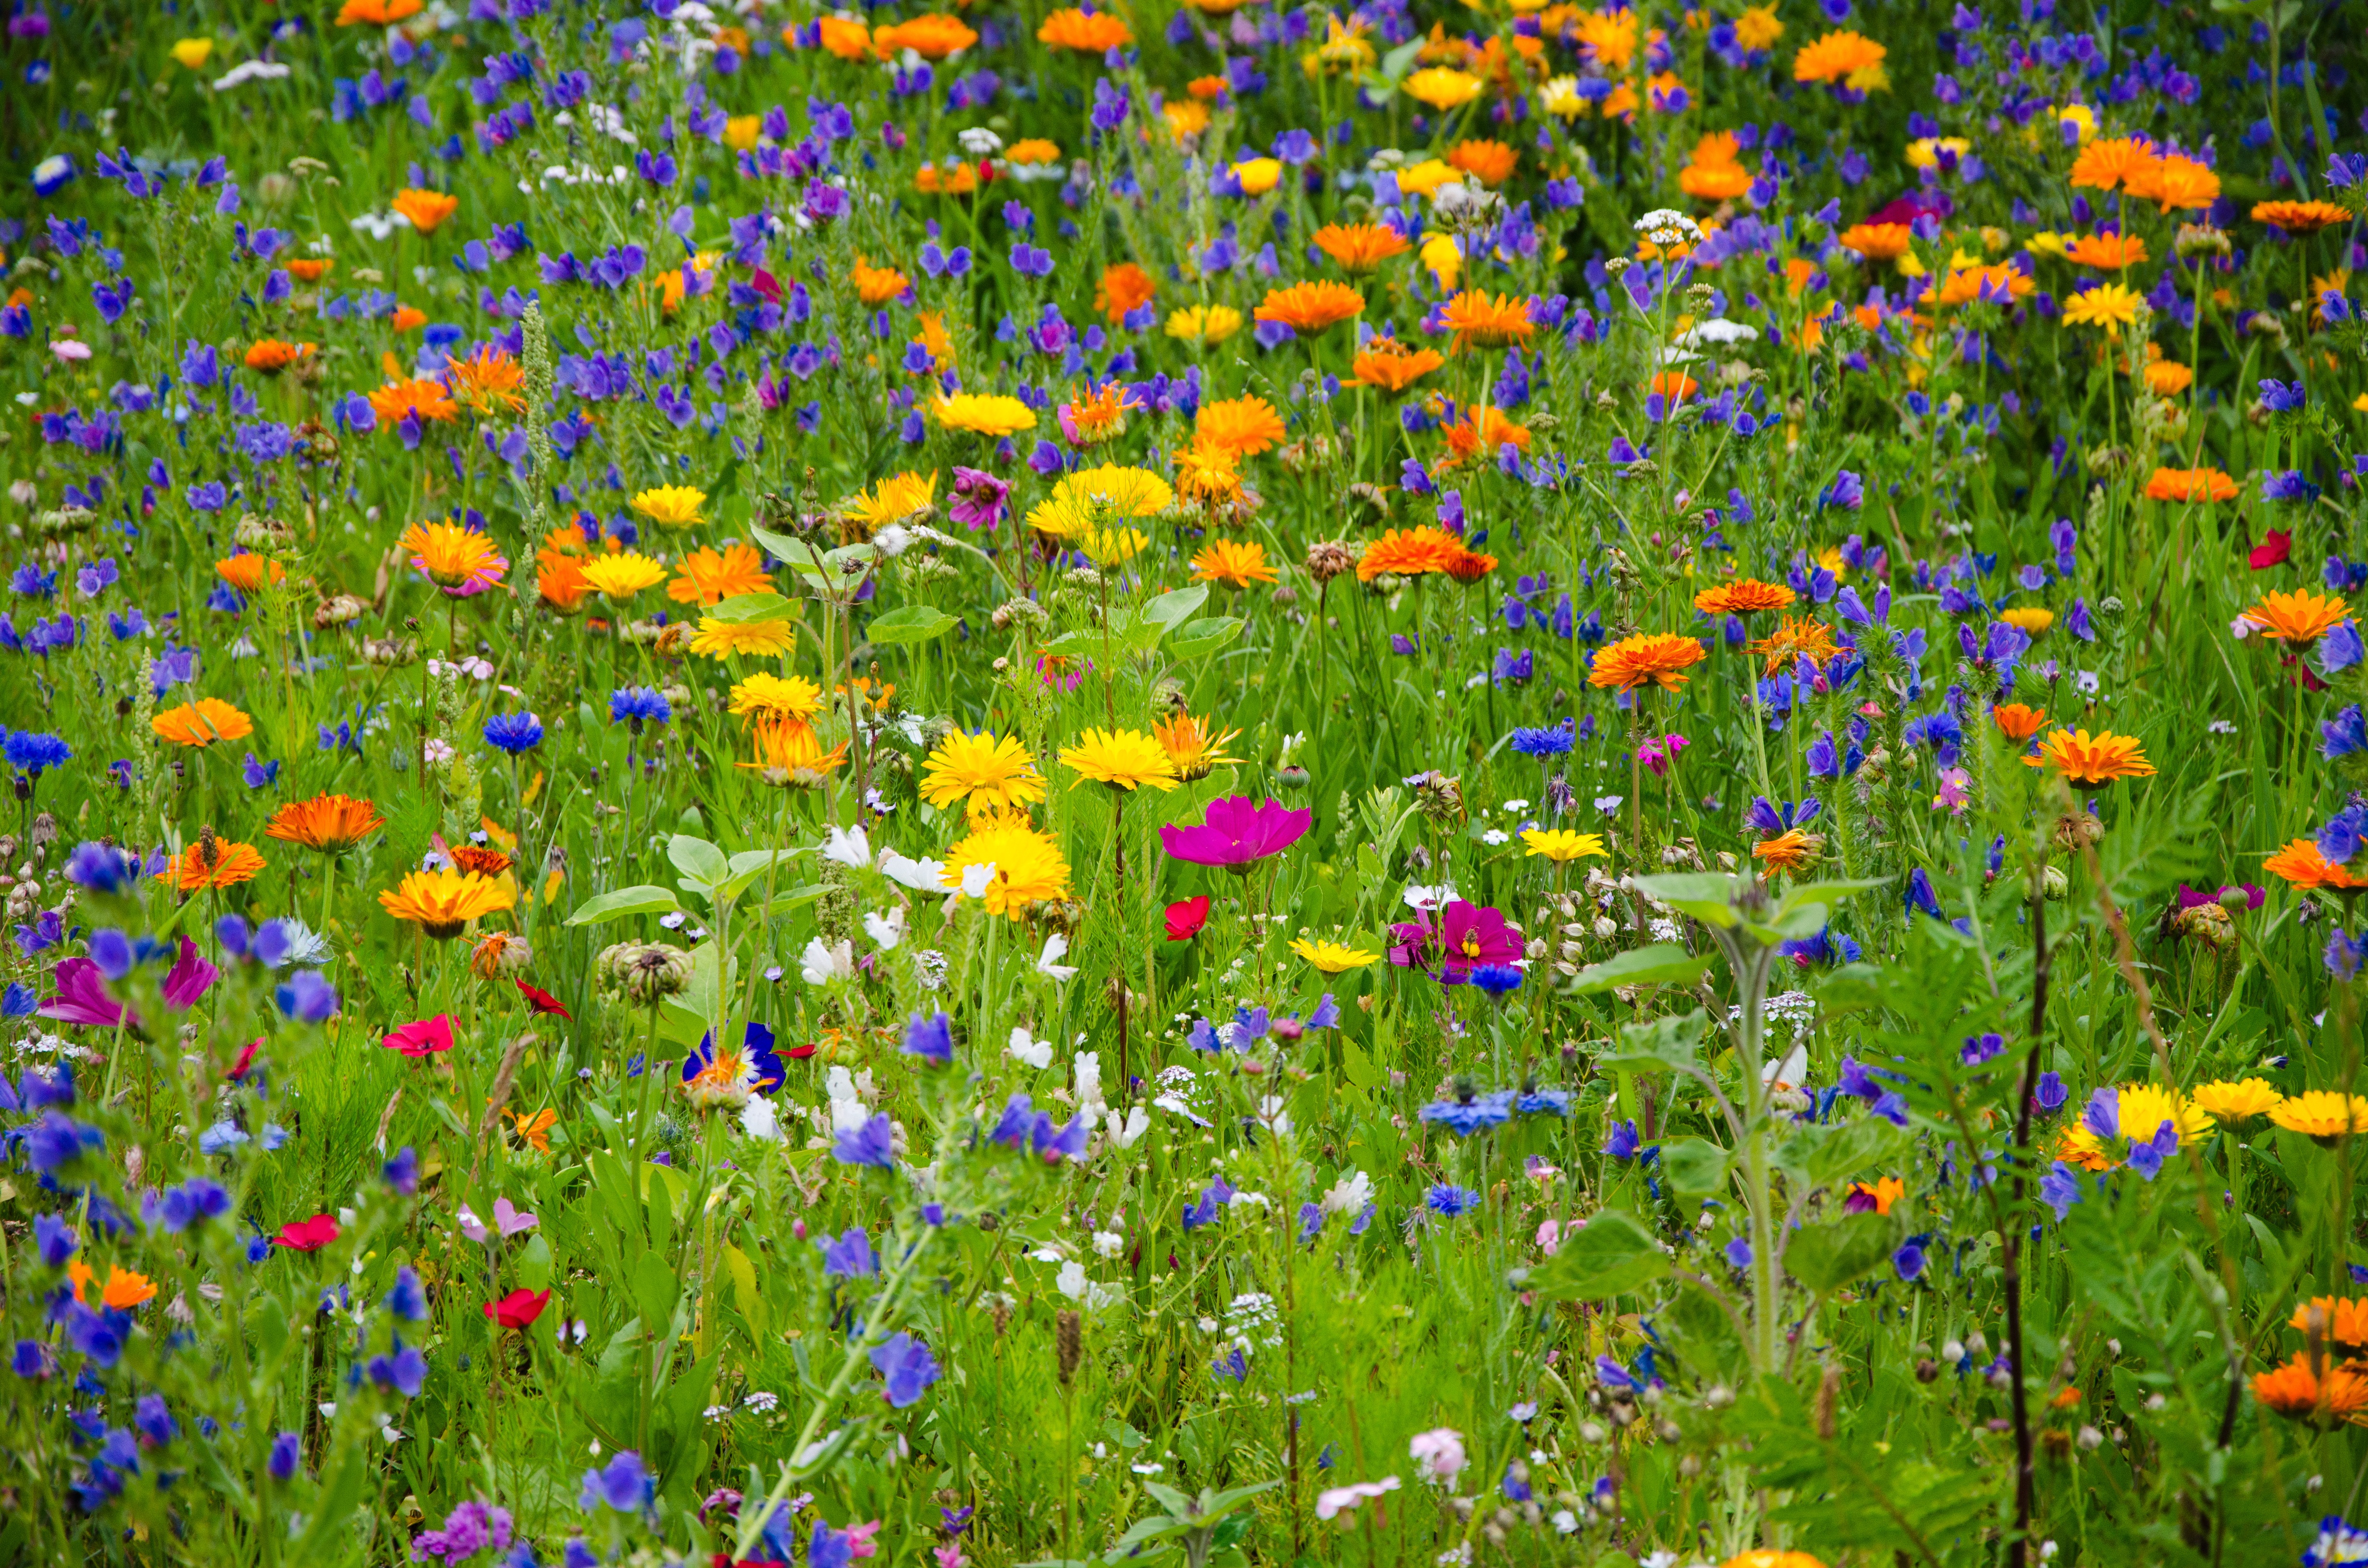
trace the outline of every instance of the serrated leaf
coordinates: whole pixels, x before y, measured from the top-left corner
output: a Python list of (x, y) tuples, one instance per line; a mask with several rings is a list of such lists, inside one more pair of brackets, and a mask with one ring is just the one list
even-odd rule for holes
[(1726, 1186), (1730, 1157), (1727, 1149), (1702, 1138), (1665, 1140), (1660, 1145), (1659, 1162), (1668, 1188), (1679, 1198), (1698, 1199), (1715, 1195)]
[(627, 915), (680, 911), (682, 905), (674, 891), (653, 885), (643, 885), (619, 890), (594, 897), (582, 905), (564, 922), (569, 926), (601, 924)]
[(1580, 994), (1595, 994), (1619, 986), (1646, 983), (1691, 984), (1707, 971), (1714, 959), (1711, 956), (1695, 957), (1675, 944), (1657, 944), (1622, 952), (1606, 961), (1583, 968), (1572, 983), (1572, 990)]
[(1591, 1216), (1581, 1230), (1565, 1233), (1554, 1254), (1530, 1274), (1529, 1286), (1561, 1300), (1598, 1300), (1630, 1291), (1668, 1276), (1672, 1265), (1651, 1233), (1623, 1210), (1607, 1208)]
[(900, 645), (925, 642), (944, 634), (957, 625), (957, 618), (933, 607), (922, 605), (906, 605), (889, 611), (869, 621), (865, 633), (871, 642)]
[(1195, 619), (1185, 624), (1177, 631), (1168, 650), (1171, 656), (1179, 660), (1198, 658), (1214, 651), (1238, 635), (1246, 623), (1238, 617), (1224, 616)]
[(1780, 1167), (1802, 1180), (1804, 1189), (1832, 1186), (1861, 1172), (1877, 1171), (1898, 1164), (1906, 1155), (1912, 1142), (1909, 1133), (1881, 1117), (1865, 1116), (1841, 1125), (1800, 1124), (1777, 1145), (1776, 1159)]

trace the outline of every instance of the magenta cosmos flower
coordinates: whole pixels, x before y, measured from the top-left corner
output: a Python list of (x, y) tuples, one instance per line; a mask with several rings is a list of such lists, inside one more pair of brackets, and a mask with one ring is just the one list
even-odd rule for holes
[(1192, 828), (1163, 824), (1159, 834), (1169, 856), (1192, 864), (1224, 869), (1238, 875), (1246, 874), (1256, 862), (1279, 853), (1299, 840), (1312, 826), (1312, 810), (1292, 810), (1270, 799), (1254, 806), (1247, 796), (1231, 796), (1211, 801), (1202, 824)]
[(1390, 960), (1402, 967), (1421, 967), (1446, 983), (1463, 983), (1476, 967), (1518, 963), (1523, 957), (1522, 941), (1497, 909), (1457, 900), (1447, 904), (1436, 926), (1425, 920), (1394, 925)]

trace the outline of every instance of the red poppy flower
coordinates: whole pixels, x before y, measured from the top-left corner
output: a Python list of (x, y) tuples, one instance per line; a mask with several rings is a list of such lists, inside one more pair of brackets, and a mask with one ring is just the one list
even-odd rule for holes
[(512, 1292), (496, 1302), (488, 1302), (482, 1305), (484, 1314), (504, 1328), (524, 1329), (537, 1320), (548, 1304), (551, 1293), (547, 1290), (539, 1292), (520, 1289)]
[(790, 1059), (796, 1060), (805, 1060), (814, 1056), (818, 1049), (818, 1042), (808, 1042), (780, 1053)]
[(541, 1015), (545, 1014), (555, 1015), (570, 1022), (573, 1017), (554, 995), (524, 981), (518, 981), (518, 988), (528, 1002), (532, 1014)]
[(341, 1232), (335, 1216), (322, 1212), (307, 1220), (285, 1224), (273, 1239), (273, 1244), (293, 1251), (309, 1252), (319, 1250), (336, 1239)]
[(244, 1048), (233, 1064), (225, 1074), (226, 1079), (233, 1082), (242, 1081), (251, 1067), (265, 1040), (259, 1037)]
[(2262, 543), (2248, 551), (2248, 562), (2251, 570), (2261, 571), (2283, 564), (2290, 559), (2292, 536), (2289, 531), (2271, 530), (2266, 533)]
[(1206, 926), (1212, 900), (1207, 894), (1168, 904), (1165, 911), (1166, 937), (1170, 941), (1190, 941)]
[(454, 1038), (449, 1015), (438, 1015), (434, 1017), (405, 1024), (382, 1038), (382, 1046), (398, 1051), (409, 1058), (419, 1059), (433, 1053), (450, 1051), (454, 1046)]

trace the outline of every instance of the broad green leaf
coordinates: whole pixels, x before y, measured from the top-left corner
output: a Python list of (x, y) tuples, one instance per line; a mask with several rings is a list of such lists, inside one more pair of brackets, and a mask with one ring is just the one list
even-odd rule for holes
[(1529, 1275), (1529, 1286), (1561, 1300), (1599, 1300), (1635, 1290), (1668, 1276), (1672, 1265), (1651, 1233), (1623, 1210), (1605, 1208), (1590, 1217), (1581, 1230), (1565, 1233), (1554, 1254)]
[(922, 605), (906, 605), (886, 612), (868, 623), (864, 632), (871, 642), (900, 645), (925, 642), (944, 634), (957, 624), (957, 618), (933, 607)]
[(1829, 1187), (1861, 1175), (1880, 1176), (1901, 1164), (1909, 1153), (1911, 1135), (1881, 1117), (1864, 1116), (1839, 1126), (1800, 1124), (1776, 1146), (1778, 1165), (1801, 1180), (1807, 1188)]
[(1830, 881), (1801, 884), (1789, 890), (1780, 908), (1778, 919), (1782, 921), (1793, 912), (1812, 905), (1829, 906), (1857, 893), (1876, 890), (1885, 885), (1889, 879)]
[(1904, 1221), (1898, 1216), (1884, 1215), (1869, 1210), (1797, 1230), (1786, 1244), (1782, 1260), (1786, 1273), (1815, 1292), (1827, 1295), (1887, 1263), (1905, 1235)]
[(668, 858), (683, 877), (685, 888), (702, 892), (714, 888), (727, 880), (730, 873), (729, 859), (720, 848), (704, 839), (683, 834), (677, 834), (670, 837), (667, 847)]
[(1663, 1017), (1622, 1026), (1620, 1046), (1598, 1054), (1598, 1066), (1608, 1069), (1644, 1072), (1681, 1070), (1699, 1066), (1698, 1048), (1707, 1027), (1707, 1015), (1699, 1007), (1681, 1017)]
[(729, 624), (744, 624), (755, 622), (797, 619), (803, 615), (803, 601), (790, 599), (770, 591), (734, 596), (699, 612), (701, 616)]
[(1381, 58), (1381, 74), (1394, 84), (1403, 79), (1428, 42), (1427, 39), (1417, 38), (1390, 51)]
[(1724, 928), (1735, 926), (1740, 918), (1732, 904), (1739, 879), (1724, 873), (1690, 873), (1636, 878), (1634, 885), (1645, 896), (1709, 925)]
[(600, 924), (626, 915), (679, 911), (682, 905), (672, 889), (643, 884), (596, 896), (579, 907), (564, 923), (570, 926)]
[(758, 527), (752, 527), (750, 532), (756, 542), (778, 560), (790, 565), (811, 570), (823, 553), (802, 540)]
[(1714, 959), (1711, 956), (1694, 957), (1675, 944), (1659, 944), (1621, 952), (1606, 961), (1582, 968), (1570, 987), (1579, 994), (1599, 993), (1619, 986), (1646, 983), (1690, 984), (1708, 971)]
[(1670, 1190), (1680, 1198), (1698, 1199), (1715, 1195), (1726, 1187), (1730, 1152), (1721, 1146), (1703, 1139), (1687, 1138), (1664, 1141), (1660, 1146), (1660, 1164)]
[(1178, 629), (1168, 649), (1170, 655), (1179, 660), (1198, 658), (1214, 651), (1238, 635), (1245, 623), (1240, 618), (1229, 616), (1193, 619)]
[(1164, 631), (1179, 626), (1205, 604), (1210, 595), (1209, 585), (1200, 584), (1161, 594), (1147, 601), (1140, 608), (1141, 620), (1156, 624)]

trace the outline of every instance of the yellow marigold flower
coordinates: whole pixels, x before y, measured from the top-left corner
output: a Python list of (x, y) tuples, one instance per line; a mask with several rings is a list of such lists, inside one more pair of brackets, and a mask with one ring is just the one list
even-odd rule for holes
[(1226, 753), (1224, 747), (1239, 736), (1239, 730), (1220, 732), (1188, 711), (1154, 724), (1153, 732), (1168, 758), (1178, 779), (1191, 783), (1208, 776), (1218, 765), (1235, 763), (1241, 759)]
[(840, 503), (841, 515), (862, 525), (870, 532), (901, 521), (933, 506), (937, 472), (935, 469), (925, 478), (911, 471), (880, 480), (868, 492), (860, 492)]
[(1166, 510), (1174, 504), (1174, 491), (1165, 479), (1146, 470), (1121, 465), (1105, 465), (1067, 474), (1056, 484), (1051, 495), (1030, 511), (1027, 522), (1031, 528), (1056, 538), (1073, 538), (1090, 530), (1099, 519), (1149, 518)]
[(1462, 172), (1441, 160), (1427, 159), (1398, 170), (1395, 176), (1399, 189), (1404, 194), (1429, 198), (1444, 185), (1463, 180)]
[(844, 742), (825, 753), (813, 726), (793, 719), (760, 721), (751, 733), (755, 759), (735, 764), (739, 768), (759, 772), (767, 781), (778, 785), (817, 786), (847, 761), (847, 747)]
[(1016, 397), (963, 392), (942, 399), (933, 406), (939, 424), (945, 428), (972, 431), (994, 440), (1036, 427), (1036, 414)]
[(1274, 189), (1280, 179), (1283, 166), (1278, 159), (1261, 156), (1248, 159), (1232, 165), (1231, 172), (1238, 182), (1243, 195), (1249, 197), (1262, 196)]
[(407, 554), (411, 563), (441, 587), (459, 587), (479, 579), (488, 584), (498, 582), (508, 565), (487, 536), (450, 523), (431, 522), (412, 524), (398, 540), (398, 547)]
[(1257, 540), (1236, 541), (1218, 539), (1190, 557), (1193, 582), (1222, 582), (1236, 588), (1246, 588), (1254, 582), (1274, 584), (1279, 579), (1275, 568), (1268, 562), (1262, 543)]
[(1156, 738), (1141, 731), (1087, 728), (1075, 745), (1064, 748), (1059, 755), (1060, 763), (1081, 776), (1076, 782), (1092, 781), (1131, 792), (1146, 787), (1166, 792), (1178, 787), (1174, 764)]
[(250, 717), (228, 702), (213, 698), (204, 698), (156, 713), (151, 721), (153, 732), (166, 742), (202, 749), (214, 742), (241, 739), (253, 733), (254, 726)]
[(1706, 657), (1699, 640), (1678, 634), (1638, 634), (1611, 644), (1596, 653), (1589, 675), (1590, 686), (1628, 691), (1649, 683), (1672, 691), (1690, 678), (1679, 673)]
[(1520, 835), (1528, 858), (1544, 858), (1557, 864), (1565, 864), (1581, 858), (1591, 857), (1609, 858), (1605, 840), (1599, 835), (1563, 829), (1529, 828)]
[(1092, 528), (1072, 537), (1071, 542), (1091, 558), (1099, 566), (1113, 566), (1122, 564), (1141, 553), (1149, 544), (1149, 538), (1139, 528), (1128, 527), (1110, 528)]
[(1069, 893), (1070, 869), (1055, 840), (1031, 827), (1023, 814), (1014, 813), (988, 816), (973, 824), (972, 831), (949, 849), (939, 885), (949, 890), (961, 888), (964, 872), (975, 866), (992, 866), (995, 871), (981, 900), (987, 913), (1017, 920), (1026, 918), (1039, 903), (1065, 899)]
[(2134, 323), (2146, 306), (2144, 297), (2119, 283), (2108, 283), (2072, 296), (2064, 304), (2063, 318), (2067, 324), (2113, 329)]
[(188, 70), (195, 71), (202, 68), (211, 57), (214, 47), (214, 40), (210, 37), (192, 37), (179, 40), (171, 45), (168, 52), (175, 61)]
[(1167, 336), (1184, 341), (1199, 341), (1211, 345), (1223, 342), (1236, 333), (1245, 320), (1239, 310), (1224, 305), (1183, 307), (1173, 312), (1166, 318), (1163, 329)]
[(918, 793), (928, 804), (941, 809), (962, 800), (973, 816), (993, 810), (1022, 807), (1044, 801), (1048, 787), (1037, 769), (1033, 756), (1016, 735), (996, 736), (991, 730), (971, 734), (957, 730), (948, 734), (927, 756)]
[(785, 618), (749, 621), (733, 621), (712, 616), (701, 618), (699, 630), (689, 642), (689, 652), (718, 660), (734, 656), (776, 657), (795, 646), (795, 623)]
[(1783, 25), (1775, 14), (1775, 5), (1748, 6), (1735, 20), (1735, 31), (1737, 43), (1748, 52), (1770, 50), (1784, 32)]
[(2214, 1119), (2191, 1098), (2174, 1089), (2142, 1083), (2120, 1085), (2112, 1091), (2115, 1136), (2110, 1140), (2099, 1134), (2086, 1115), (2068, 1123), (2058, 1135), (2057, 1156), (2089, 1171), (2104, 1171), (2121, 1164), (2126, 1158), (2128, 1144), (2153, 1140), (2167, 1122), (2172, 1126), (2181, 1144), (2190, 1143), (2212, 1131)]
[(2282, 1093), (2259, 1076), (2237, 1081), (2217, 1081), (2198, 1086), (2192, 1094), (2195, 1105), (2223, 1126), (2239, 1126), (2272, 1111), (2283, 1099)]
[(1293, 938), (1290, 944), (1291, 949), (1320, 972), (1327, 976), (1334, 976), (1379, 962), (1381, 955), (1326, 940), (1311, 941), (1304, 938)]
[(731, 687), (729, 711), (735, 716), (755, 717), (760, 722), (808, 721), (821, 710), (822, 695), (820, 686), (798, 675), (786, 677), (759, 672)]
[(751, 545), (734, 541), (719, 551), (704, 546), (692, 551), (681, 563), (682, 574), (667, 584), (668, 597), (678, 603), (713, 605), (723, 599), (765, 592), (770, 587), (762, 554)]
[(2368, 1133), (2368, 1096), (2313, 1089), (2284, 1099), (2268, 1113), (2274, 1125), (2307, 1137), (2323, 1147), (2331, 1147), (2344, 1136)]
[(2012, 608), (1999, 612), (1998, 619), (2016, 627), (2035, 639), (2051, 628), (2055, 619), (2053, 611), (2044, 606), (2028, 606)]
[(1471, 102), (1482, 94), (1485, 85), (1481, 78), (1462, 71), (1434, 66), (1415, 72), (1403, 82), (1402, 88), (1408, 97), (1436, 110), (1443, 112)]
[(761, 116), (751, 114), (727, 117), (723, 142), (726, 147), (735, 151), (746, 151), (755, 149), (760, 141), (762, 122)]
[(2260, 603), (2242, 612), (2239, 619), (2257, 628), (2264, 638), (2300, 646), (2313, 643), (2350, 618), (2351, 611), (2340, 597), (2316, 595), (2305, 589), (2294, 591), (2267, 590)]
[(702, 521), (699, 511), (708, 497), (704, 492), (689, 486), (668, 485), (642, 491), (631, 498), (632, 509), (667, 528), (679, 529), (696, 526)]
[(1060, 146), (1050, 141), (1039, 138), (1023, 140), (1011, 143), (1002, 155), (1008, 164), (1023, 166), (1049, 165), (1059, 161), (1062, 155)]
[(2070, 783), (2087, 788), (2101, 788), (2125, 778), (2153, 777), (2157, 771), (2143, 756), (2139, 740), (2100, 730), (2093, 738), (2086, 729), (2076, 731), (2058, 728), (2039, 743), (2037, 754), (2021, 757), (2024, 765), (2036, 767), (2055, 767)]
[(601, 555), (584, 564), (581, 574), (591, 588), (616, 601), (626, 601), (666, 580), (666, 569), (656, 561), (631, 551)]
[(469, 922), (485, 915), (515, 907), (516, 891), (504, 883), (477, 875), (441, 869), (434, 871), (413, 871), (404, 876), (397, 889), (380, 892), (379, 903), (395, 918), (418, 925), (426, 937), (441, 941), (458, 936)]

